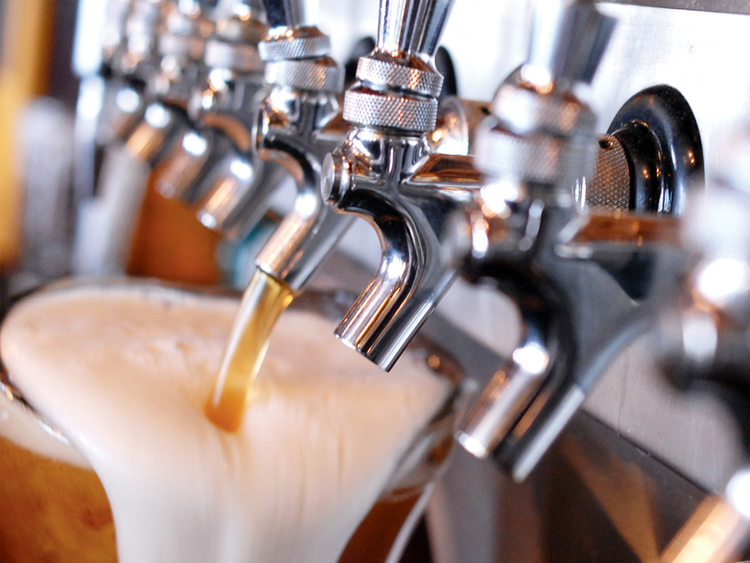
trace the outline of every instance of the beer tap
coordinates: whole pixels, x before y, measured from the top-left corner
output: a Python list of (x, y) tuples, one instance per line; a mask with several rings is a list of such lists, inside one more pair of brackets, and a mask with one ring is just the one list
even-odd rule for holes
[[(120, 33), (109, 33), (103, 47), (102, 72), (105, 78), (105, 85), (97, 134), (97, 141), (101, 146), (105, 146), (119, 139), (125, 140), (142, 117), (145, 106), (146, 86), (152, 76), (158, 71), (160, 56), (158, 49), (158, 38), (162, 23), (162, 14), (165, 4), (165, 0), (129, 0), (123, 26)], [(117, 28), (111, 24), (107, 27)]]
[[(126, 88), (118, 91), (117, 99), (133, 110), (126, 120), (101, 119), (102, 125), (111, 127), (112, 137), (107, 147), (95, 197), (85, 202), (80, 208), (73, 263), (75, 272), (86, 274), (119, 273), (123, 271), (141, 204), (152, 166), (166, 154), (175, 135), (187, 128), (185, 112), (188, 96), (202, 73), (202, 55), (206, 37), (214, 25), (205, 15), (205, 10), (197, 0), (176, 2), (172, 0), (133, 0), (125, 27), (127, 39), (123, 47), (113, 55), (112, 67), (120, 74), (128, 77)], [(131, 116), (139, 115), (134, 126), (130, 126)], [(141, 96), (139, 84), (144, 84)]]
[(98, 182), (99, 166), (104, 148), (126, 139), (143, 116), (146, 83), (157, 70), (160, 58), (157, 47), (164, 0), (109, 0), (105, 2), (86, 0), (79, 7), (73, 62), (74, 67), (81, 80), (76, 111), (76, 158), (74, 176), (76, 193), (75, 206), (95, 195)]
[[(107, 113), (104, 102), (106, 90), (112, 90), (113, 76), (112, 64), (115, 54), (125, 42), (125, 24), (131, 5), (130, 0), (109, 0), (104, 3), (93, 0), (82, 1), (78, 8), (73, 57), (73, 67), (80, 80), (75, 124), (74, 197), (74, 210), (81, 201), (92, 196), (96, 185), (97, 162), (101, 156), (100, 151), (106, 142), (102, 143), (100, 126)], [(126, 104), (125, 109), (131, 109)]]
[(342, 137), (344, 126), (341, 119), (339, 96), (343, 89), (344, 71), (330, 56), (330, 39), (315, 25), (313, 5), (304, 1), (264, 0), (269, 28), (268, 38), (259, 44), (260, 55), (265, 62), (265, 80), (270, 87), (255, 116), (254, 148), (261, 158), (278, 163), (290, 173), (296, 182), (298, 192), (292, 209), (257, 256), (255, 265), (262, 271), (296, 291), (304, 286), (350, 223), (347, 219), (336, 215), (324, 205), (319, 192), (319, 185), (323, 158)]
[(206, 80), (194, 91), (188, 106), (188, 113), (194, 128), (185, 133), (161, 168), (155, 184), (164, 197), (178, 197), (189, 205), (197, 206), (199, 220), (207, 227), (220, 230), (234, 237), (242, 237), (255, 225), (266, 210), (264, 203), (285, 176), (283, 168), (256, 158), (253, 149), (253, 124), (258, 111), (258, 94), (266, 85), (263, 79), (264, 65), (258, 51), (258, 43), (268, 35), (262, 8), (255, 1), (242, 0), (232, 3), (229, 11), (218, 19), (215, 31), (206, 44), (204, 63), (207, 68)]
[(380, 4), (378, 35), (374, 52), (359, 60), (357, 71), (358, 82), (346, 92), (343, 117), (353, 125), (344, 142), (327, 158), (321, 187), (325, 197), (338, 211), (363, 217), (379, 231), (383, 254), (378, 272), (335, 331), (339, 339), (385, 369), (389, 370), (455, 278), (455, 268), (444, 266), (441, 257), (444, 240), (442, 233), (446, 217), (459, 206), (467, 204), (479, 186), (480, 177), (468, 157), (439, 154), (429, 138), (435, 128), (442, 77), (435, 68), (434, 57), (452, 5), (452, 0), (418, 0), (391, 2), (383, 0)]
[[(173, 138), (178, 134), (178, 130), (187, 128), (186, 108), (195, 84), (200, 82), (205, 72), (202, 61), (206, 38), (213, 31), (214, 23), (206, 17), (206, 11), (197, 0), (190, 0), (185, 2), (164, 2), (161, 11), (161, 24), (156, 46), (159, 57), (159, 65), (155, 72), (149, 74), (146, 85), (146, 96), (152, 100), (146, 107), (142, 119), (128, 136), (125, 142), (127, 149), (135, 158), (153, 164), (165, 155)], [(124, 64), (128, 64), (128, 59), (123, 59)]]
[[(695, 256), (683, 282), (680, 299), (671, 310), (665, 311), (660, 325), (659, 338), (662, 365), (671, 382), (682, 391), (712, 391), (727, 405), (737, 420), (741, 439), (746, 451), (750, 451), (750, 350), (748, 342), (750, 327), (750, 231), (747, 226), (750, 215), (750, 171), (747, 166), (750, 153), (750, 131), (746, 128), (729, 140), (719, 153), (718, 174), (709, 192), (691, 194), (682, 231), (683, 243)], [(750, 538), (750, 468), (744, 466), (730, 478), (723, 494), (708, 496), (662, 555), (661, 563), (727, 563), (739, 559)]]
[[(649, 143), (647, 135), (634, 143), (626, 142), (638, 127), (615, 133), (627, 154), (625, 169), (631, 168), (629, 210), (580, 209), (575, 196), (584, 192), (596, 149), (595, 114), (576, 95), (577, 85), (591, 82), (615, 22), (597, 11), (592, 1), (538, 0), (532, 3), (532, 36), (528, 60), (499, 87), (492, 104), (492, 114), (477, 131), (476, 163), (486, 181), (468, 211), (468, 222), (457, 218), (452, 227), (452, 256), (460, 257), (462, 273), (472, 282), (489, 282), (516, 301), (521, 321), (521, 340), (507, 361), (496, 373), (462, 423), (456, 438), (470, 453), (481, 458), (493, 457), (519, 481), (526, 477), (568, 422), (604, 369), (625, 346), (654, 322), (659, 305), (674, 291), (687, 258), (680, 246), (676, 219), (645, 212), (649, 209), (676, 212), (689, 183), (702, 180), (701, 144), (691, 112), (660, 111), (665, 131), (685, 128), (685, 139), (673, 140), (660, 151), (674, 159), (663, 164), (644, 160), (639, 148)], [(626, 104), (647, 111), (665, 100), (667, 109), (687, 103), (673, 92), (644, 91)], [(654, 198), (638, 196), (649, 181), (664, 188), (654, 207), (644, 204)], [(680, 125), (671, 122), (678, 113), (689, 118)]]

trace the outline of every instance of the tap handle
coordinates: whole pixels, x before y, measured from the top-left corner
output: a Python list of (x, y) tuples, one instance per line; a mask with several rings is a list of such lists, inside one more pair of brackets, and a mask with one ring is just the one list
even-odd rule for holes
[(336, 94), (343, 90), (344, 71), (329, 55), (331, 51), (330, 37), (317, 28), (317, 0), (263, 0), (269, 27), (268, 39), (259, 43), (258, 47), (261, 60), (266, 61), (265, 79), (266, 83), (295, 89)]
[(317, 23), (317, 9), (318, 5), (315, 0), (263, 0), (269, 26), (272, 30), (280, 28), (293, 29), (305, 27), (315, 27)]
[(451, 8), (454, 0), (380, 0), (379, 25), (377, 40), (377, 49), (382, 52), (389, 53), (397, 57), (407, 59), (413, 55), (429, 62), (434, 58)]
[(380, 0), (379, 25), (376, 47), (372, 54), (360, 59), (356, 73), (359, 83), (350, 88), (346, 95), (343, 112), (345, 119), (356, 126), (380, 128), (412, 134), (420, 134), (435, 128), (437, 113), (437, 98), (442, 91), (443, 77), (435, 68), (434, 60), (453, 0)]
[(539, 85), (544, 85), (551, 82), (561, 82), (563, 88), (568, 88), (578, 82), (588, 83), (592, 80), (615, 26), (615, 19), (604, 15), (597, 11), (592, 0), (535, 0), (532, 4), (532, 32), (527, 62), (524, 66), (524, 79)]

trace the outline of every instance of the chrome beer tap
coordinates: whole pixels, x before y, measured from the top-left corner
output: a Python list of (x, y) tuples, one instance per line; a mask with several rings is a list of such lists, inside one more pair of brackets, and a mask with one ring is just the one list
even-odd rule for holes
[(315, 24), (313, 6), (304, 1), (264, 0), (269, 28), (268, 38), (259, 44), (260, 55), (265, 62), (265, 81), (271, 86), (257, 111), (253, 144), (260, 158), (276, 162), (285, 168), (294, 178), (298, 191), (293, 208), (257, 256), (256, 267), (296, 291), (304, 286), (349, 224), (348, 220), (335, 214), (323, 202), (319, 191), (322, 161), (342, 138), (345, 127), (341, 119), (339, 97), (343, 89), (344, 71), (330, 56), (330, 40)]
[(190, 205), (197, 207), (198, 218), (207, 227), (219, 230), (233, 238), (240, 238), (248, 233), (265, 213), (270, 196), (286, 175), (282, 167), (258, 158), (254, 151), (253, 132), (258, 109), (260, 91), (267, 86), (264, 80), (264, 66), (257, 45), (268, 36), (263, 8), (256, 1), (238, 0), (217, 22), (216, 30), (205, 46), (204, 63), (208, 69), (206, 81), (195, 90), (188, 106), (188, 112), (195, 129), (186, 133), (161, 169), (156, 185), (161, 194), (167, 197), (178, 197)]
[[(107, 121), (107, 113), (114, 122), (112, 111), (105, 111), (105, 91), (119, 90), (120, 85), (113, 88), (114, 79), (112, 65), (115, 53), (125, 44), (125, 23), (131, 7), (131, 0), (109, 0), (105, 3), (95, 0), (84, 0), (79, 4), (77, 18), (73, 57), (73, 67), (80, 80), (75, 124), (74, 197), (74, 210), (81, 201), (92, 196), (96, 185), (97, 163), (101, 156), (100, 152), (106, 141), (99, 130), (102, 121)], [(110, 105), (117, 99), (109, 95)]]
[(84, 0), (79, 6), (73, 62), (73, 66), (81, 79), (76, 112), (76, 156), (74, 179), (76, 191), (75, 206), (95, 195), (103, 149), (115, 142), (124, 141), (143, 116), (145, 85), (158, 66), (157, 40), (161, 23), (164, 0)]
[[(241, 148), (241, 155), (233, 152), (219, 161), (207, 175), (208, 192), (196, 186), (184, 190), (197, 204), (199, 220), (209, 228), (216, 228), (234, 238), (241, 237), (254, 227), (266, 211), (271, 194), (286, 175), (279, 174), (284, 168), (257, 156), (255, 142), (249, 151), (245, 147), (246, 123), (258, 115), (258, 105), (237, 110), (237, 104), (230, 101), (211, 105), (231, 106), (222, 111), (220, 107), (215, 114), (205, 108), (206, 94), (213, 103), (221, 92), (214, 93), (207, 90), (200, 95), (202, 120), (207, 125), (214, 125), (218, 128), (228, 125), (237, 132), (227, 132), (234, 140), (234, 146)], [(463, 155), (467, 151), (476, 118), (484, 109), (482, 104), (454, 98), (441, 105), (438, 117), (438, 126), (429, 139), (444, 152), (452, 151)], [(340, 116), (336, 113), (316, 142), (334, 143), (340, 140), (341, 132), (336, 130), (340, 123)], [(356, 53), (367, 40), (363, 40), (355, 48)], [(355, 63), (358, 57), (347, 62), (346, 68)], [(239, 118), (240, 123), (235, 123), (235, 115)], [(206, 57), (210, 55), (208, 46)], [(325, 142), (320, 137), (327, 137)]]
[(432, 311), (455, 277), (455, 270), (442, 264), (443, 228), (446, 217), (457, 207), (468, 203), (481, 180), (468, 157), (437, 154), (433, 144), (442, 78), (434, 66), (434, 57), (452, 5), (452, 0), (438, 0), (391, 2), (383, 0), (380, 4), (379, 27), (375, 51), (360, 59), (357, 70), (358, 82), (346, 92), (343, 117), (353, 125), (346, 139), (326, 160), (322, 189), (327, 200), (339, 211), (364, 217), (379, 231), (383, 252), (379, 271), (335, 331), (342, 341), (385, 369), (390, 369), (409, 341)]
[[(750, 328), (750, 202), (750, 131), (746, 128), (734, 136), (722, 147), (717, 176), (710, 190), (689, 197), (682, 233), (683, 244), (693, 253), (694, 258), (682, 284), (680, 299), (673, 308), (664, 312), (659, 333), (660, 354), (664, 371), (675, 386), (682, 391), (710, 391), (722, 399), (735, 417), (745, 451), (750, 451), (750, 347), (748, 339)], [(708, 496), (660, 558), (661, 563), (728, 563), (739, 559), (750, 538), (750, 467), (740, 468), (730, 479), (722, 495)]]
[[(202, 72), (202, 57), (205, 39), (214, 25), (205, 15), (206, 11), (197, 0), (176, 2), (171, 0), (134, 0), (125, 25), (127, 41), (124, 48), (113, 56), (113, 69), (128, 78), (125, 89), (119, 90), (116, 98), (133, 110), (127, 120), (102, 119), (102, 123), (113, 127), (102, 165), (96, 196), (81, 205), (74, 249), (73, 268), (79, 274), (121, 273), (124, 269), (152, 166), (166, 154), (175, 135), (187, 128), (185, 111), (188, 96)], [(135, 126), (130, 127), (131, 117), (138, 114)], [(136, 86), (144, 82), (142, 95)]]
[(171, 147), (172, 139), (188, 127), (186, 113), (188, 102), (195, 85), (201, 81), (205, 72), (202, 62), (206, 39), (213, 30), (214, 24), (207, 16), (206, 11), (197, 0), (175, 2), (164, 2), (161, 9), (161, 23), (156, 45), (159, 61), (156, 71), (149, 74), (146, 85), (146, 97), (151, 100), (144, 110), (142, 119), (128, 136), (125, 142), (128, 151), (137, 159), (153, 164), (162, 158)]
[(158, 50), (158, 38), (161, 27), (165, 0), (130, 0), (121, 34), (116, 42), (117, 33), (112, 35), (111, 44), (105, 46), (103, 65), (103, 72), (106, 79), (97, 134), (97, 140), (100, 145), (105, 146), (119, 139), (125, 140), (142, 117), (146, 102), (146, 85), (158, 70), (160, 58)]
[[(469, 221), (453, 223), (453, 256), (462, 257), (461, 271), (469, 280), (489, 282), (514, 299), (520, 312), (521, 336), (516, 350), (491, 380), (463, 422), (456, 437), (465, 449), (479, 458), (493, 457), (519, 481), (526, 477), (572, 417), (603, 370), (630, 341), (654, 322), (659, 305), (673, 292), (685, 264), (686, 254), (680, 247), (676, 220), (645, 211), (677, 212), (688, 183), (702, 179), (702, 152), (696, 125), (689, 110), (680, 113), (687, 121), (666, 130), (685, 128), (685, 136), (660, 150), (675, 160), (663, 163), (644, 161), (639, 149), (650, 142), (637, 127), (619, 129), (612, 134), (626, 154), (625, 170), (631, 169), (625, 211), (581, 210), (575, 196), (585, 192), (596, 150), (595, 115), (576, 95), (577, 85), (591, 82), (615, 22), (599, 13), (592, 1), (537, 0), (532, 5), (532, 38), (528, 60), (500, 86), (492, 103), (492, 114), (477, 132), (476, 164), (486, 179), (468, 213)], [(687, 104), (670, 90), (648, 90), (632, 98), (624, 108), (634, 107), (648, 114), (649, 108)], [(661, 188), (660, 197), (642, 197), (649, 182)], [(639, 142), (629, 142), (632, 134), (641, 135)], [(656, 113), (673, 116), (672, 110)]]
[(215, 32), (207, 42), (204, 57), (207, 70), (206, 80), (192, 94), (187, 110), (194, 129), (185, 133), (162, 167), (156, 182), (157, 189), (166, 197), (178, 197), (187, 203), (198, 207), (198, 217), (206, 227), (218, 229), (234, 237), (241, 237), (254, 226), (266, 210), (265, 202), (284, 176), (283, 169), (256, 157), (253, 152), (253, 128), (258, 109), (258, 94), (266, 85), (263, 79), (264, 65), (258, 51), (258, 43), (268, 35), (262, 8), (255, 2), (241, 0), (231, 4), (229, 11), (218, 19)]

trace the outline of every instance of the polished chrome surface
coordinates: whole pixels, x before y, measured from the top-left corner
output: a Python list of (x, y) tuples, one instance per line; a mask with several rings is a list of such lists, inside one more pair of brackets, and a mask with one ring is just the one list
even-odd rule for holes
[(445, 24), (453, 4), (452, 0), (382, 0), (380, 4), (380, 16), (377, 39), (378, 50), (404, 57), (414, 56), (423, 57), (427, 60), (433, 58), (438, 48)]
[[(130, 50), (123, 56), (121, 64), (130, 69), (130, 58), (134, 66), (129, 72), (139, 71), (138, 78), (146, 83), (144, 99), (150, 101), (145, 109), (141, 120), (124, 140), (126, 145), (132, 154), (153, 164), (168, 151), (170, 142), (178, 130), (188, 128), (185, 110), (194, 85), (200, 81), (204, 72), (202, 60), (206, 37), (212, 32), (214, 25), (196, 1), (187, 0), (182, 2), (135, 0), (128, 22), (128, 49), (137, 48), (134, 59)], [(157, 57), (157, 66), (142, 67), (145, 55), (139, 49), (144, 49), (148, 45), (148, 58)], [(118, 90), (116, 98), (122, 94)]]
[[(618, 26), (593, 83), (589, 100), (599, 116), (599, 131), (604, 132), (627, 99), (643, 89), (658, 84), (667, 84), (679, 90), (689, 103), (700, 129), (705, 158), (706, 189), (710, 192), (714, 183), (712, 179), (722, 168), (720, 142), (747, 112), (747, 97), (750, 90), (750, 75), (738, 71), (732, 65), (735, 55), (750, 48), (750, 18), (729, 13), (713, 13), (709, 11), (676, 10), (638, 5), (606, 2), (599, 5), (601, 10), (618, 18)], [(662, 381), (654, 359), (652, 338), (646, 335), (626, 350), (601, 381), (586, 404), (587, 409), (619, 431), (709, 489), (721, 492), (727, 480), (738, 467), (747, 463), (734, 422), (721, 402), (712, 395), (680, 394)]]
[[(492, 103), (492, 116), (480, 125), (475, 162), (486, 178), (466, 232), (457, 232), (456, 252), (468, 251), (469, 258), (463, 269), (475, 279), (489, 276), (520, 305), (523, 336), (511, 358), (484, 390), (458, 432), (458, 440), (473, 456), (488, 457), (510, 438), (511, 444), (525, 433), (514, 431), (529, 409), (539, 416), (541, 408), (530, 407), (535, 401), (544, 405), (554, 394), (541, 391), (563, 363), (587, 362), (574, 351), (581, 343), (560, 341), (560, 332), (576, 330), (569, 311), (580, 307), (582, 302), (560, 305), (569, 299), (554, 293), (566, 293), (582, 281), (574, 281), (569, 271), (553, 272), (559, 232), (576, 220), (572, 188), (577, 180), (586, 176), (594, 141), (594, 114), (569, 91), (574, 82), (591, 80), (582, 73), (571, 73), (565, 69), (580, 67), (579, 60), (596, 60), (602, 55), (588, 38), (611, 30), (611, 24), (597, 15), (590, 2), (535, 2), (528, 61), (501, 85)], [(506, 462), (517, 479), (523, 479), (534, 464), (520, 464), (517, 451)], [(540, 449), (527, 443), (526, 452)], [(522, 425), (528, 430), (534, 415)], [(537, 268), (545, 273), (537, 277), (532, 272)], [(545, 278), (563, 277), (550, 284)], [(537, 260), (540, 264), (527, 270)]]
[(326, 35), (316, 33), (306, 30), (306, 32), (298, 32), (282, 37), (274, 37), (262, 42), (259, 46), (260, 54), (263, 60), (269, 61), (291, 59), (297, 59), (308, 58), (329, 55), (331, 47), (330, 38)]
[[(92, 1), (81, 4), (76, 41), (76, 68), (88, 71), (88, 75), (82, 76), (76, 113), (76, 133), (77, 155), (74, 174), (78, 201), (82, 201), (94, 196), (98, 182), (98, 162), (101, 158), (102, 148), (114, 141), (125, 139), (142, 118), (146, 103), (145, 84), (157, 71), (160, 59), (157, 46), (166, 4), (165, 0), (108, 0), (104, 3)], [(90, 59), (92, 55), (81, 51), (92, 48), (87, 37), (93, 30), (83, 28), (92, 24), (102, 24), (101, 35), (95, 49), (99, 51), (95, 65), (81, 63), (82, 59)], [(104, 8), (103, 21), (97, 22), (93, 10), (100, 10)]]
[(435, 127), (438, 108), (435, 99), (422, 99), (405, 96), (390, 95), (386, 96), (382, 94), (350, 90), (346, 93), (344, 109), (344, 118), (348, 121), (355, 124), (373, 126), (383, 128), (400, 129), (405, 131), (422, 132), (430, 131)]
[(387, 128), (411, 132), (426, 132), (435, 128), (437, 109), (437, 98), (442, 88), (443, 78), (435, 68), (434, 59), (452, 4), (452, 0), (380, 0), (379, 25), (375, 51), (359, 60), (357, 76), (361, 83), (347, 91), (344, 106), (344, 118), (354, 124), (363, 127)]
[[(750, 131), (746, 127), (729, 139), (722, 148), (722, 165), (709, 192), (691, 194), (682, 231), (683, 242), (695, 257), (682, 288), (682, 297), (665, 316), (661, 329), (662, 351), (665, 370), (679, 389), (701, 389), (714, 392), (723, 400), (737, 419), (745, 448), (750, 447), (750, 393), (748, 364), (750, 356), (747, 333), (750, 328), (750, 231), (746, 225), (750, 211), (750, 176), (747, 163), (750, 152)], [(680, 563), (690, 561), (721, 563), (734, 561), (750, 539), (750, 470), (742, 468), (729, 480), (723, 498), (710, 499), (708, 506), (701, 506), (662, 559), (664, 563)]]
[[(343, 341), (385, 369), (390, 369), (408, 342), (432, 311), (455, 277), (455, 272), (441, 263), (443, 222), (450, 212), (469, 201), (478, 184), (478, 177), (469, 160), (435, 153), (423, 131), (434, 130), (437, 114), (436, 87), (442, 84), (432, 62), (451, 2), (387, 2), (380, 3), (380, 27), (375, 51), (360, 61), (357, 74), (360, 81), (347, 92), (343, 117), (354, 124), (346, 140), (326, 161), (322, 189), (327, 200), (342, 212), (355, 213), (367, 219), (381, 232), (382, 256), (379, 271), (337, 329), (336, 334)], [(462, 129), (459, 136), (466, 142), (456, 143), (449, 151), (465, 154), (469, 151), (468, 136)], [(436, 131), (430, 138), (440, 140), (442, 134)]]
[(254, 149), (262, 159), (279, 164), (291, 174), (297, 184), (297, 195), (292, 209), (256, 257), (256, 266), (296, 291), (306, 285), (350, 223), (349, 219), (338, 216), (323, 204), (319, 190), (322, 161), (325, 155), (339, 143), (345, 130), (340, 121), (340, 93), (343, 88), (344, 69), (328, 56), (327, 37), (316, 27), (310, 15), (313, 7), (312, 3), (265, 0), (265, 6), (270, 26), (269, 37), (259, 45), (261, 57), (267, 60), (265, 79), (271, 86), (255, 115)]
[(166, 154), (174, 138), (180, 138), (188, 129), (184, 116), (174, 109), (157, 102), (146, 107), (143, 118), (128, 137), (125, 143), (126, 150), (137, 159), (153, 165)]
[[(434, 57), (453, 2), (449, 1), (412, 1), (392, 2), (381, 0), (379, 10), (379, 27), (375, 51), (360, 60), (357, 71), (358, 82), (347, 91), (344, 106), (344, 118), (353, 124), (345, 142), (327, 159), (321, 188), (326, 199), (341, 212), (361, 215), (380, 232), (382, 255), (378, 272), (335, 332), (342, 341), (385, 369), (390, 369), (409, 341), (431, 313), (454, 279), (456, 273), (441, 262), (445, 218), (458, 207), (467, 203), (478, 186), (478, 176), (468, 159), (436, 153), (427, 138), (440, 139), (441, 132), (430, 136), (423, 133), (435, 130), (438, 108), (436, 97), (443, 80), (434, 68)], [(448, 152), (468, 153), (469, 149), (467, 140), (457, 151), (456, 143)], [(469, 138), (461, 131), (461, 138)]]
[[(232, 211), (247, 197), (260, 201), (278, 185), (280, 175), (269, 176), (270, 169), (264, 172), (264, 167), (252, 153), (254, 117), (258, 110), (257, 97), (263, 86), (263, 65), (258, 52), (258, 43), (267, 36), (267, 27), (263, 22), (264, 16), (260, 8), (248, 6), (245, 1), (235, 1), (217, 22), (215, 31), (207, 41), (203, 62), (207, 68), (201, 81), (193, 86), (187, 108), (193, 129), (173, 151), (173, 155), (164, 165), (156, 182), (157, 188), (165, 197), (178, 197), (188, 204), (199, 206), (198, 215), (205, 224), (239, 236), (254, 225), (250, 222), (239, 221)], [(223, 161), (235, 162), (233, 169), (221, 166)], [(208, 214), (204, 215), (201, 201), (205, 201), (209, 209)]]
[(361, 80), (393, 87), (399, 87), (438, 97), (441, 93), (443, 79), (441, 75), (430, 71), (417, 68), (413, 68), (392, 62), (364, 57), (359, 60), (355, 76)]
[(272, 35), (281, 35), (289, 28), (300, 28), (313, 27), (317, 26), (317, 0), (263, 0), (268, 22)]
[(344, 75), (341, 68), (330, 60), (307, 60), (292, 59), (288, 60), (269, 61), (266, 65), (265, 79), (267, 83), (286, 86), (293, 88), (315, 91), (338, 93), (343, 90)]
[(162, 24), (157, 45), (157, 50), (160, 57), (158, 72), (151, 74), (147, 81), (147, 93), (162, 100), (166, 103), (182, 108), (186, 108), (194, 87), (202, 80), (205, 73), (205, 66), (202, 61), (207, 37), (212, 33), (215, 25), (210, 18), (210, 13), (195, 0), (183, 0), (175, 3), (167, 3), (162, 11)]
[(298, 192), (293, 208), (257, 256), (256, 265), (265, 272), (282, 281), (296, 291), (305, 286), (351, 222), (350, 218), (335, 214), (322, 200), (320, 189), (323, 158), (342, 140), (345, 129), (340, 121), (340, 107), (336, 96), (322, 92), (317, 95), (304, 90), (296, 92), (279, 87), (271, 91), (261, 106), (257, 142), (258, 154), (264, 159), (274, 161), (286, 168), (296, 181)]
[(231, 143), (228, 139), (214, 130), (209, 130), (199, 133), (191, 128), (182, 133), (180, 137), (175, 139), (171, 149), (160, 164), (159, 171), (154, 180), (157, 191), (166, 198), (179, 198), (188, 203), (194, 203), (196, 184), (200, 185), (200, 180), (210, 167), (209, 163), (218, 155), (232, 150)]
[[(600, 119), (597, 132), (605, 131), (613, 116), (627, 98), (647, 86), (663, 83), (674, 84), (689, 98), (708, 141), (742, 113), (746, 104), (748, 88), (744, 73), (732, 67), (737, 53), (746, 52), (747, 26), (739, 23), (742, 17), (729, 18), (727, 14), (711, 13), (725, 11), (739, 13), (747, 11), (746, 2), (667, 0), (607, 2), (600, 8), (606, 13), (621, 16), (622, 26), (616, 31), (615, 50), (608, 53), (604, 71), (595, 78), (592, 95), (588, 96)], [(618, 388), (620, 392), (599, 400), (595, 411), (623, 434), (630, 434), (658, 455), (671, 450), (667, 459), (703, 483), (718, 483), (727, 466), (724, 456), (733, 436), (726, 426), (705, 424), (706, 409), (700, 409), (701, 414), (693, 416), (693, 410), (682, 408), (686, 417), (673, 417), (674, 406), (684, 399), (657, 393), (658, 389), (647, 380), (652, 379), (641, 346), (618, 363), (618, 371), (626, 374)], [(495, 52), (514, 52), (507, 46), (512, 40), (512, 29), (502, 29), (484, 34), (481, 42), (461, 37), (465, 55), (459, 59), (464, 76), (492, 75), (492, 90), (496, 85), (496, 76), (506, 75), (505, 66), (514, 67), (513, 54), (503, 58), (500, 73), (492, 64)], [(694, 319), (683, 333), (684, 338), (701, 345), (689, 347), (691, 352), (701, 362), (713, 354), (710, 315)], [(592, 226), (601, 216), (592, 216), (584, 229), (574, 236), (579, 244), (561, 246), (561, 250), (581, 256), (593, 252), (591, 242), (600, 241), (601, 235)], [(474, 46), (472, 54), (478, 52), (477, 42), (489, 51), (479, 64), (466, 64), (468, 45)], [(613, 218), (606, 228), (610, 233), (625, 232), (619, 219)], [(624, 182), (615, 200), (622, 202), (629, 187), (629, 182)], [(479, 332), (487, 329), (478, 321), (474, 321)], [(707, 174), (713, 175), (718, 168), (711, 165)], [(717, 152), (709, 141), (705, 146), (713, 153)], [(717, 215), (719, 222), (726, 221), (727, 215)], [(415, 87), (421, 91), (429, 89), (423, 85)], [(489, 89), (478, 94), (489, 96)], [(337, 4), (334, 12), (343, 11)], [(478, 29), (484, 22), (475, 21)], [(481, 77), (474, 82), (482, 84)]]
[(117, 73), (127, 75), (139, 79), (146, 79), (158, 66), (160, 58), (157, 49), (158, 36), (162, 19), (162, 12), (167, 0), (133, 0), (125, 22), (124, 40), (116, 50), (112, 56), (110, 64)]
[(314, 23), (313, 13), (317, 7), (317, 3), (310, 0), (266, 0), (265, 6), (270, 28), (268, 37), (258, 45), (261, 58), (267, 62), (265, 78), (266, 83), (270, 84), (315, 92), (339, 93), (343, 89), (344, 69), (329, 57), (331, 47), (329, 37), (320, 31)]
[(120, 47), (125, 37), (125, 23), (133, 0), (106, 0), (105, 17), (101, 34), (101, 60), (100, 64), (109, 64), (112, 58)]
[[(647, 327), (664, 295), (674, 286), (684, 264), (684, 253), (670, 236), (671, 222), (613, 214), (608, 224), (594, 214), (580, 214), (573, 198), (577, 184), (588, 175), (595, 145), (595, 118), (593, 112), (575, 96), (574, 85), (591, 81), (613, 22), (597, 14), (591, 2), (539, 2), (535, 6), (529, 61), (500, 86), (492, 105), (493, 115), (479, 127), (475, 164), (485, 175), (485, 182), (475, 199), (468, 224), (456, 226), (454, 254), (467, 253), (462, 272), (473, 280), (489, 280), (519, 305), (522, 329), (521, 342), (470, 411), (457, 437), (472, 454), (485, 458), (491, 454), (519, 480), (525, 478), (580, 406), (589, 388), (621, 349)], [(621, 220), (630, 227), (640, 221), (638, 232), (623, 233), (614, 226)]]
[(750, 14), (750, 7), (746, 0), (606, 0), (610, 2), (624, 4), (629, 4), (637, 6), (662, 8), (688, 10), (734, 14)]
[(270, 196), (288, 176), (282, 167), (258, 158), (250, 160), (245, 156), (235, 154), (230, 152), (213, 165), (202, 181), (209, 188), (197, 205), (197, 215), (201, 223), (207, 227), (221, 232), (232, 239), (241, 240), (258, 224), (267, 211)]
[(355, 130), (327, 161), (323, 189), (328, 201), (343, 211), (354, 212), (364, 217), (380, 231), (383, 252), (378, 273), (337, 328), (335, 333), (342, 341), (385, 369), (390, 369), (409, 341), (432, 311), (455, 277), (454, 269), (445, 267), (441, 260), (444, 241), (442, 235), (444, 221), (451, 212), (470, 201), (472, 192), (479, 186), (479, 178), (466, 157), (435, 154), (424, 137), (390, 136)]

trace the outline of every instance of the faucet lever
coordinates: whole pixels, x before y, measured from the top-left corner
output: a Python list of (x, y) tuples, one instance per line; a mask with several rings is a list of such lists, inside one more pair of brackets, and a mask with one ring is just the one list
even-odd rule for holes
[(360, 83), (347, 91), (344, 104), (344, 118), (351, 123), (364, 127), (385, 128), (402, 131), (407, 134), (417, 134), (433, 130), (436, 124), (438, 103), (437, 98), (442, 90), (443, 76), (436, 70), (434, 60), (453, 0), (380, 0), (379, 27), (375, 51), (359, 60), (356, 75)]
[(279, 36), (286, 30), (298, 28), (313, 28), (317, 26), (317, 1), (313, 0), (264, 0), (263, 2), (265, 7), (268, 24), (271, 29), (270, 34), (272, 37)]
[(454, 0), (380, 0), (379, 25), (376, 46), (378, 51), (389, 54), (395, 58), (400, 58), (407, 60), (411, 57), (417, 57), (427, 62), (431, 61), (435, 55)]
[(567, 0), (537, 0), (532, 3), (532, 34), (527, 61), (524, 67), (524, 78), (539, 86), (544, 86), (548, 83), (561, 82), (558, 88), (567, 89), (577, 82), (588, 83), (592, 80), (616, 23), (614, 18), (603, 15), (596, 9), (592, 0), (575, 1)]

